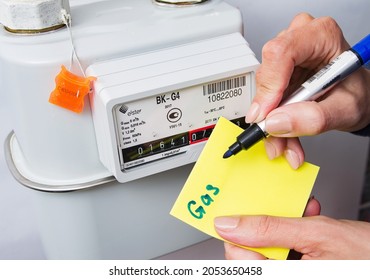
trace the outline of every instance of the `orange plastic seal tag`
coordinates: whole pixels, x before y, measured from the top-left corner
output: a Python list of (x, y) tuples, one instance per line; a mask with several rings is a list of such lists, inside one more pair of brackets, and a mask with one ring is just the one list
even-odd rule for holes
[(78, 76), (74, 74), (67, 70), (62, 64), (61, 71), (55, 78), (56, 87), (51, 93), (49, 98), (49, 102), (51, 103), (78, 113), (82, 113), (84, 106), (84, 98), (90, 91), (92, 87), (92, 82), (97, 79), (94, 77), (84, 77)]

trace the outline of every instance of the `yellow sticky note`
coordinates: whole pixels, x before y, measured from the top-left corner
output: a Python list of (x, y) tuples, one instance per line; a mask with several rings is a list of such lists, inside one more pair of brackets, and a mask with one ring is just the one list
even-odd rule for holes
[[(172, 209), (170, 214), (211, 236), (223, 240), (214, 229), (214, 218), (219, 216), (240, 215), (266, 215), (290, 217), (300, 217), (303, 213), (320, 167), (305, 162), (298, 170), (293, 170), (283, 158), (268, 160), (262, 142), (227, 159), (223, 159), (223, 155), (230, 145), (235, 142), (236, 138), (243, 130), (224, 118), (220, 118), (208, 142), (193, 169)], [(269, 258), (276, 259), (286, 259), (289, 252), (287, 248), (253, 248), (252, 250), (259, 252)]]

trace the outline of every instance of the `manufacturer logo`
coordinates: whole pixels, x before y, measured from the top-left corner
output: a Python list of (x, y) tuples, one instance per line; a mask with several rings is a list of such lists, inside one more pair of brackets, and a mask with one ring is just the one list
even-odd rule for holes
[(120, 108), (119, 111), (124, 114), (128, 111), (129, 107), (128, 109), (128, 106), (123, 104)]
[(182, 115), (182, 111), (178, 108), (174, 108), (170, 110), (167, 114), (167, 118), (169, 122), (174, 123), (178, 122), (181, 119)]

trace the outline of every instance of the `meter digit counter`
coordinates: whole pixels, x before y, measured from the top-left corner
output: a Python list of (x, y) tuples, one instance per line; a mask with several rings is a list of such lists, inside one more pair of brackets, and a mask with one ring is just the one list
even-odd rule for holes
[(198, 158), (218, 119), (222, 116), (245, 128), (244, 117), (252, 100), (255, 90), (255, 71), (259, 63), (241, 35), (237, 33), (221, 37), (149, 53), (91, 65), (87, 74), (96, 76), (95, 91), (90, 97), (100, 158), (103, 164), (114, 174), (118, 181), (125, 182), (194, 162)]

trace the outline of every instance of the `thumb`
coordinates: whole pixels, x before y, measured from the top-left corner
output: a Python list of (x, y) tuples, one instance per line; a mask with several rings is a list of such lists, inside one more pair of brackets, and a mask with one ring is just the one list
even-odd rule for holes
[(218, 234), (224, 239), (233, 243), (248, 247), (260, 248), (261, 247), (276, 247), (289, 248), (298, 251), (302, 248), (306, 248), (313, 244), (315, 236), (317, 236), (317, 233), (312, 232), (312, 228), (315, 228), (311, 217), (303, 218), (288, 218), (269, 216), (231, 216), (227, 217), (217, 217), (214, 221), (215, 228)]

